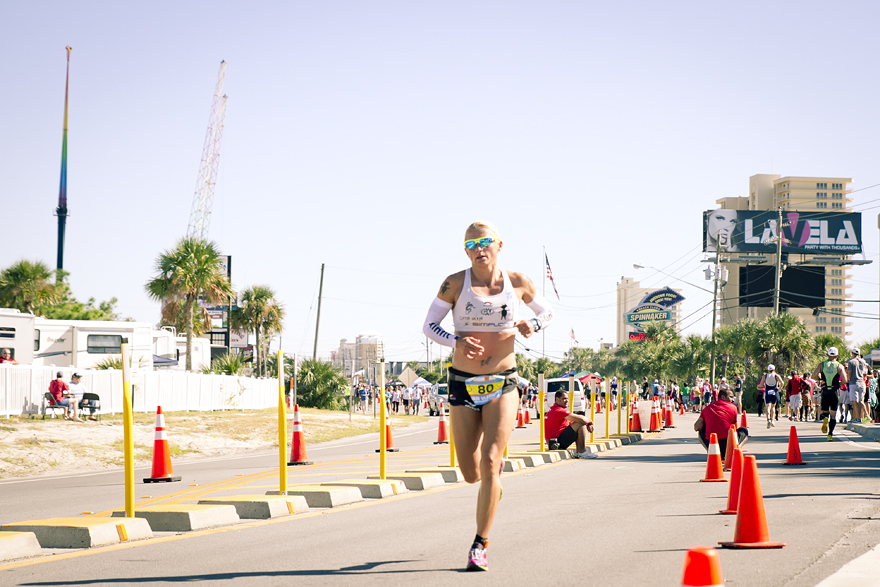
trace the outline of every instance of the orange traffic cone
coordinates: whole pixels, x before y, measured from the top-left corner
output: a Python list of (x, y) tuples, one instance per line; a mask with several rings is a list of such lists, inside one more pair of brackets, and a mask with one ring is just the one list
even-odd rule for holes
[(523, 410), (524, 416), (524, 423), (527, 425), (532, 424), (530, 416), (530, 408), (526, 405)]
[(710, 442), (708, 452), (707, 464), (705, 478), (700, 481), (705, 482), (723, 482), (727, 481), (724, 477), (719, 445), (716, 432), (710, 435)]
[(516, 428), (525, 428), (523, 412), (521, 403), (518, 407), (516, 419)]
[(726, 446), (726, 452), (724, 460), (724, 471), (730, 471), (732, 467), (733, 455), (733, 449), (739, 448), (737, 431), (734, 425), (731, 425), (728, 431), (728, 436)]
[(805, 465), (806, 463), (802, 459), (795, 425), (791, 425), (788, 449), (787, 459), (784, 465)]
[(294, 404), (294, 411), (292, 431), (291, 450), (290, 459), (287, 465), (309, 465), (313, 463), (307, 460), (306, 447), (303, 430), (301, 415), (298, 408), (298, 404)]
[(182, 480), (180, 476), (173, 476), (172, 467), (168, 445), (164, 417), (161, 406), (157, 406), (157, 410), (155, 427), (154, 448), (151, 477), (143, 479), (144, 483), (169, 482), (174, 482)]
[(724, 548), (779, 548), (784, 547), (786, 543), (770, 542), (762, 495), (758, 475), (756, 459), (754, 455), (744, 456), (744, 458), (734, 540), (730, 542), (718, 542)]
[(601, 401), (597, 396), (596, 403), (596, 413), (602, 413), (602, 405)]
[(680, 409), (679, 414), (684, 416), (685, 412), (683, 400), (681, 404), (680, 402)]
[(707, 547), (696, 547), (688, 550), (685, 560), (682, 582), (682, 587), (723, 587), (724, 583), (722, 576), (719, 556), (716, 549)]
[(445, 409), (442, 402), (440, 404), (440, 417), (438, 427), (438, 436), (437, 441), (433, 444), (448, 444), (449, 440), (447, 428), (447, 422), (445, 413)]
[(629, 432), (642, 432), (642, 427), (639, 414), (638, 406), (637, 402), (633, 402), (633, 406), (631, 412), (629, 427)]
[(666, 419), (664, 426), (667, 428), (675, 428), (673, 420), (673, 406), (671, 402), (667, 402)]
[(657, 432), (661, 431), (662, 427), (662, 423), (660, 418), (659, 407), (659, 400), (655, 397), (652, 403), (649, 432)]
[(742, 412), (740, 427), (744, 428), (748, 428), (748, 423), (747, 416), (745, 411)]
[[(393, 443), (392, 435), (391, 431), (390, 418), (388, 411), (386, 411), (385, 431), (386, 439), (386, 452), (398, 452), (398, 449), (394, 448)], [(375, 452), (379, 452), (382, 450), (377, 448)], [(445, 413), (444, 412), (441, 405), (441, 413)]]
[(726, 510), (719, 510), (723, 514), (733, 514), (737, 513), (741, 483), (743, 463), (743, 454), (741, 448), (735, 448), (733, 452), (732, 462), (731, 476), (727, 506)]

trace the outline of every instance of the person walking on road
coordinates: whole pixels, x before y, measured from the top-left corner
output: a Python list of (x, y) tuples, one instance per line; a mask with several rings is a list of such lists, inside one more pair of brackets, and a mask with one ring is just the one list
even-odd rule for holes
[(843, 365), (838, 362), (838, 351), (836, 347), (829, 347), (827, 351), (828, 359), (820, 363), (811, 376), (820, 383), (822, 391), (820, 403), (821, 414), (824, 414), (822, 426), (822, 433), (828, 433), (827, 440), (833, 441), (833, 434), (836, 423), (836, 415), (839, 404), (838, 390), (848, 383), (847, 376)]
[(780, 375), (775, 372), (775, 366), (772, 364), (768, 364), (766, 373), (763, 378), (764, 380), (764, 402), (766, 410), (767, 422), (767, 429), (775, 425), (773, 421), (774, 411), (778, 407), (779, 397), (785, 383)]
[(742, 396), (743, 392), (743, 379), (738, 373), (734, 373), (734, 402), (736, 406), (739, 414), (743, 412)]
[[(477, 221), (468, 226), (465, 233), (464, 251), (472, 264), (469, 268), (448, 276), (443, 282), (428, 312), (423, 328), (424, 333), (435, 342), (454, 348), (452, 365), (448, 370), (448, 391), (452, 433), (462, 475), (467, 483), (480, 482), (476, 508), (477, 532), (469, 551), (466, 571), (488, 570), (486, 551), (489, 535), (501, 495), (500, 471), (503, 466), (503, 453), (513, 427), (517, 409), (517, 375), (514, 343), (517, 332), (527, 338), (546, 326), (552, 318), (552, 310), (531, 279), (522, 273), (505, 271), (499, 266), (498, 259), (503, 243), (496, 228), (489, 222)], [(455, 334), (445, 331), (440, 323), (452, 310)], [(524, 302), (536, 316), (527, 320), (519, 316), (520, 302)]]
[(805, 384), (797, 372), (793, 369), (786, 385), (786, 395), (787, 415), (790, 421), (798, 420), (801, 406), (802, 393), (802, 389)]
[(845, 403), (851, 406), (852, 413), (851, 418), (853, 422), (866, 422), (867, 410), (865, 406), (864, 399), (866, 388), (865, 378), (868, 370), (867, 363), (860, 357), (860, 349), (857, 347), (852, 347), (851, 351), (852, 357), (846, 364), (846, 368), (848, 383), (848, 392)]

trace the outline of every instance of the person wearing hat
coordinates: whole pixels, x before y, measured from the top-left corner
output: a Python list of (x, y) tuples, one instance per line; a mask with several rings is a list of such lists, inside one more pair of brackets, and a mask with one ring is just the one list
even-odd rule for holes
[(861, 358), (859, 347), (851, 347), (852, 358), (846, 364), (846, 368), (848, 384), (848, 389), (844, 400), (844, 404), (851, 415), (851, 420), (855, 422), (866, 422), (867, 410), (863, 400), (866, 392), (866, 385), (865, 380), (868, 369), (867, 363)]
[(774, 364), (769, 364), (763, 381), (764, 385), (764, 401), (767, 419), (767, 429), (775, 425), (773, 420), (774, 408), (778, 409), (779, 395), (785, 383), (776, 371)]
[(822, 390), (820, 404), (821, 414), (824, 414), (822, 426), (822, 433), (828, 433), (827, 440), (833, 441), (833, 432), (836, 425), (836, 413), (839, 405), (838, 390), (848, 382), (846, 371), (838, 361), (838, 351), (836, 347), (829, 347), (826, 354), (828, 358), (820, 363), (812, 374), (812, 378), (818, 381)]
[(81, 383), (83, 377), (78, 373), (74, 373), (71, 377), (71, 382), (69, 383), (70, 395), (74, 396), (78, 407), (81, 414), (85, 414), (88, 409), (90, 414), (88, 417), (89, 420), (94, 421), (98, 419), (94, 416), (95, 411), (95, 407), (89, 405), (89, 400), (83, 400), (83, 396), (87, 391), (85, 385)]
[[(68, 385), (63, 380), (64, 373), (60, 371), (56, 375), (56, 379), (50, 382), (48, 389), (53, 398), (55, 405), (61, 405), (64, 409), (64, 419), (82, 422), (84, 421), (77, 416), (77, 403), (76, 398), (69, 393), (70, 389)], [(68, 412), (73, 413), (71, 417)]]

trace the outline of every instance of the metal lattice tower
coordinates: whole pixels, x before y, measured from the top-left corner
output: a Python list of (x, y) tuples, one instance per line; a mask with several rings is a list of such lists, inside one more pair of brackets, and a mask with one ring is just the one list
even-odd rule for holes
[(212, 106), (207, 130), (187, 232), (188, 237), (208, 238), (217, 175), (219, 164), (219, 156), (222, 139), (227, 103), (227, 97), (223, 92), (226, 67), (225, 61), (221, 61), (218, 78), (212, 102)]

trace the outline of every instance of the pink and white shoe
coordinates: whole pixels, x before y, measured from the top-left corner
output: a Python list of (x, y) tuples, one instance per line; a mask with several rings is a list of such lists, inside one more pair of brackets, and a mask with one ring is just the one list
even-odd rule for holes
[(486, 548), (473, 548), (469, 550), (467, 568), (466, 566), (466, 571), (488, 571), (488, 566), (486, 552)]

